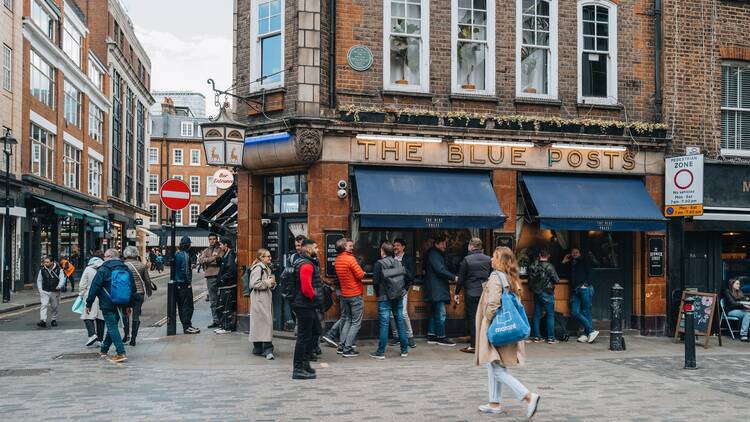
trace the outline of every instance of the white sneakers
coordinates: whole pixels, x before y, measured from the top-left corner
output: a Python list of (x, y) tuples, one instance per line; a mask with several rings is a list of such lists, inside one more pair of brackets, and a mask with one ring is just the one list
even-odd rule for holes
[(580, 343), (584, 343), (588, 341), (588, 336), (584, 335), (582, 335), (578, 337), (577, 341)]
[(586, 335), (582, 335), (578, 337), (577, 342), (582, 343), (593, 343), (598, 336), (600, 332), (598, 331), (592, 331), (588, 336)]
[(500, 407), (492, 407), (488, 405), (490, 404), (483, 404), (478, 407), (479, 411), (483, 413), (494, 414), (499, 414), (503, 413), (503, 409)]
[(95, 344), (97, 340), (97, 336), (95, 335), (93, 335), (89, 337), (86, 344), (87, 347)]
[(531, 419), (535, 414), (537, 410), (539, 401), (540, 401), (540, 395), (535, 393), (531, 393), (531, 397), (528, 404), (527, 408), (527, 412), (526, 415), (527, 419)]
[(231, 331), (225, 330), (221, 328), (214, 330), (214, 333), (219, 334), (224, 334), (231, 333)]

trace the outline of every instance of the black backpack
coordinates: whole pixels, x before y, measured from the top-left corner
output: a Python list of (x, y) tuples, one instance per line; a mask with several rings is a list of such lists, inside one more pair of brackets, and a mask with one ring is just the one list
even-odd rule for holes
[[(406, 272), (401, 263), (392, 258), (385, 261), (390, 261), (392, 266), (388, 267), (383, 266), (383, 277), (381, 286), (382, 292), (389, 300), (394, 300), (402, 297), (404, 289)], [(380, 263), (385, 264), (385, 262)]]
[(529, 288), (533, 293), (538, 294), (546, 290), (553, 289), (554, 287), (554, 283), (545, 264), (537, 261), (531, 266), (529, 274)]
[(296, 285), (295, 274), (296, 262), (299, 258), (297, 254), (293, 254), (290, 259), (289, 265), (285, 267), (280, 276), (280, 284), (279, 282), (281, 297), (288, 301), (293, 301), (296, 294)]

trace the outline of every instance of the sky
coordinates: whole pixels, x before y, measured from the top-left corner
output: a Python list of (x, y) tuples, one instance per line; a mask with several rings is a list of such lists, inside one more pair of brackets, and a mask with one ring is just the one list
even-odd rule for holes
[(207, 97), (206, 113), (215, 116), (217, 109), (214, 105), (214, 97), (210, 87), (206, 82), (208, 78), (214, 78), (217, 88), (224, 89), (231, 87), (232, 68), (233, 0), (120, 0), (126, 9), (134, 25), (137, 37), (151, 59), (152, 90), (187, 90), (201, 92)]

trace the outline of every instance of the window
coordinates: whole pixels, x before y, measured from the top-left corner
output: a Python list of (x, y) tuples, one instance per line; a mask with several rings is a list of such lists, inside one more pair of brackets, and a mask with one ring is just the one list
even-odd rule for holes
[(494, 95), (495, 66), (494, 25), (494, 1), (480, 0), (452, 0), (452, 58), (453, 92), (472, 94)]
[(4, 89), (8, 91), (12, 91), (12, 49), (3, 43), (3, 47), (2, 78), (2, 85)]
[(206, 183), (206, 196), (216, 196), (217, 194), (217, 188), (214, 182), (214, 177), (212, 176), (207, 176)]
[(64, 185), (69, 188), (79, 190), (80, 186), (81, 150), (65, 142), (64, 147), (63, 167), (64, 181)]
[(199, 208), (199, 204), (191, 204), (189, 207), (189, 225), (193, 225), (197, 224), (199, 214), (200, 214)]
[(523, 97), (557, 99), (557, 70), (558, 66), (557, 27), (557, 0), (517, 0), (517, 24), (516, 79), (517, 83), (516, 96)]
[(113, 71), (112, 76), (112, 155), (111, 165), (112, 167), (111, 182), (111, 192), (114, 197), (120, 198), (122, 191), (122, 80), (120, 75), (117, 71)]
[(49, 39), (54, 43), (56, 41), (55, 36), (55, 30), (56, 22), (52, 15), (41, 3), (44, 0), (32, 0), (31, 5), (31, 19), (36, 25), (45, 35)]
[(54, 109), (55, 77), (55, 72), (54, 68), (41, 58), (34, 50), (30, 50), (30, 89), (31, 95), (41, 102), (49, 107)]
[(77, 127), (80, 127), (81, 97), (81, 92), (66, 80), (64, 83), (64, 117), (67, 122)]
[(101, 198), (101, 184), (103, 169), (103, 163), (89, 156), (88, 169), (88, 193), (94, 197)]
[(183, 149), (174, 149), (173, 152), (173, 160), (172, 164), (175, 165), (183, 165)]
[(11, 0), (3, 0), (3, 2), (4, 6), (12, 12), (13, 12), (13, 1)]
[(154, 224), (160, 224), (159, 219), (158, 205), (156, 204), (149, 204), (150, 223)]
[(353, 252), (365, 273), (371, 275), (373, 271), (374, 264), (381, 258), (380, 253), (380, 246), (384, 241), (399, 238), (404, 239), (407, 244), (407, 250), (414, 254), (415, 238), (415, 232), (412, 230), (376, 230), (362, 229), (355, 234), (354, 243), (354, 250)]
[(149, 174), (149, 193), (152, 194), (159, 194), (159, 176), (155, 174)]
[(140, 207), (144, 206), (145, 196), (144, 187), (146, 170), (145, 155), (145, 135), (146, 113), (146, 108), (139, 100), (136, 104), (136, 204)]
[(190, 154), (190, 165), (197, 166), (201, 165), (200, 164), (200, 150), (195, 149), (191, 149)]
[(251, 45), (251, 63), (254, 63), (251, 67), (251, 90), (266, 89), (283, 85), (283, 74), (284, 50), (283, 46), (284, 20), (284, 0), (252, 0), (252, 8), (251, 16), (257, 16), (251, 23), (252, 40)]
[(88, 66), (88, 77), (100, 91), (103, 91), (104, 81), (104, 71), (95, 63), (95, 59), (90, 55)]
[(604, 104), (617, 104), (617, 5), (606, 0), (596, 0), (594, 1), (581, 1), (578, 5), (578, 50), (579, 54), (578, 75), (578, 100), (583, 103)]
[(81, 66), (82, 58), (82, 36), (80, 32), (66, 21), (63, 23), (63, 50), (68, 57), (79, 67)]
[(306, 175), (303, 174), (299, 175), (294, 175), (270, 177), (266, 178), (264, 196), (264, 212), (270, 214), (307, 212), (307, 192)]
[(173, 179), (181, 180), (185, 180), (184, 179), (183, 175), (175, 175), (174, 174)]
[(159, 164), (159, 149), (154, 147), (150, 147), (148, 153), (148, 160), (149, 164)]
[(89, 137), (94, 140), (98, 141), (100, 143), (102, 142), (103, 128), (104, 115), (103, 111), (93, 104), (94, 103), (89, 102)]
[(429, 0), (385, 0), (384, 16), (384, 45), (387, 52), (384, 56), (384, 89), (429, 92)]
[(132, 203), (133, 197), (133, 183), (134, 179), (133, 174), (134, 145), (133, 140), (134, 108), (134, 94), (130, 87), (126, 88), (125, 129), (125, 179), (124, 190), (125, 196), (124, 200), (129, 203)]
[(728, 62), (722, 64), (721, 121), (721, 155), (739, 155), (750, 156), (750, 62)]
[(31, 170), (33, 174), (48, 179), (53, 179), (54, 163), (54, 152), (55, 136), (46, 130), (32, 123), (30, 129), (32, 150), (31, 157)]
[(182, 226), (183, 224), (182, 214), (182, 210), (177, 210), (179, 211), (175, 211), (174, 214), (175, 218), (174, 218), (176, 226)]
[(192, 194), (196, 195), (200, 195), (200, 176), (190, 176), (190, 189)]
[(181, 136), (184, 137), (192, 137), (194, 133), (194, 131), (193, 122), (185, 121), (187, 122), (181, 122)]

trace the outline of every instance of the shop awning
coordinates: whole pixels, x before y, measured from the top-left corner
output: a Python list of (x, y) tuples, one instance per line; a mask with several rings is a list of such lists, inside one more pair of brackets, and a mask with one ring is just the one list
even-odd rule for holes
[(359, 206), (360, 227), (415, 228), (497, 228), (502, 226), (506, 217), (499, 204), (488, 173), (466, 172), (454, 170), (418, 170), (383, 168), (356, 168), (355, 173), (356, 189)]
[(236, 196), (236, 187), (233, 187), (227, 190), (198, 216), (197, 227), (222, 235), (232, 235), (236, 234), (237, 215), (238, 211), (237, 207), (232, 201)]
[(542, 229), (569, 230), (631, 231), (665, 231), (665, 219), (639, 179), (608, 177), (545, 174), (525, 174), (522, 179), (532, 199)]
[(87, 210), (37, 196), (34, 196), (33, 198), (54, 208), (55, 214), (60, 216), (81, 219), (85, 218), (90, 224), (95, 226), (106, 225), (107, 220), (105, 218)]

